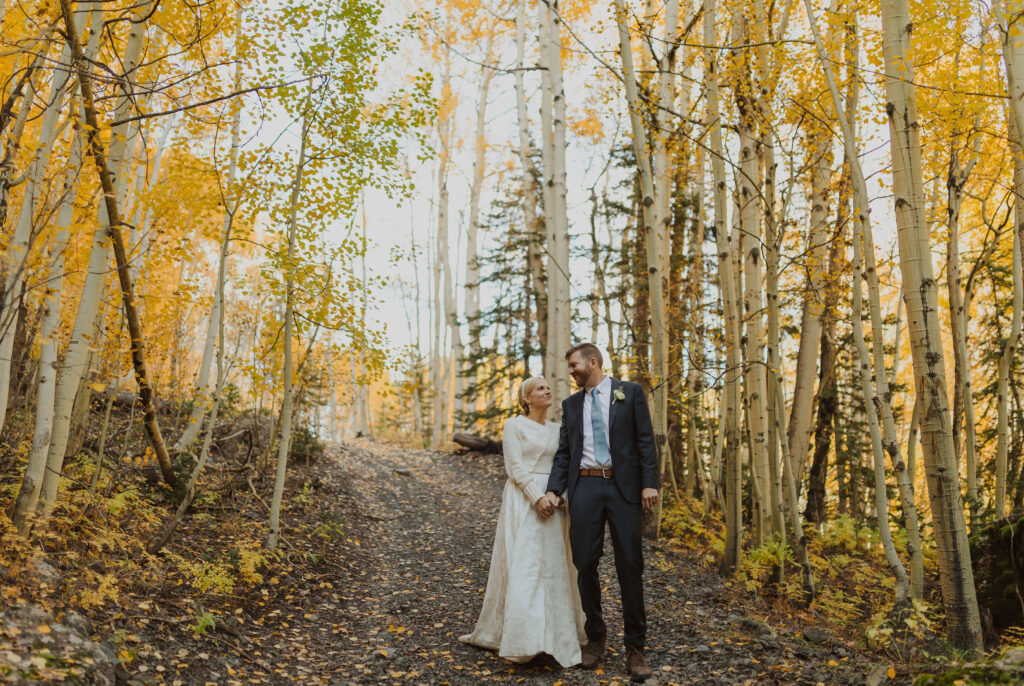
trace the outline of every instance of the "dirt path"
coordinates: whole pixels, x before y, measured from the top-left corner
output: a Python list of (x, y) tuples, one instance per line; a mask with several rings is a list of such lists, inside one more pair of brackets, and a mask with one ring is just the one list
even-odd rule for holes
[[(619, 627), (601, 671), (591, 672), (548, 665), (513, 666), (488, 652), (459, 644), (456, 637), (471, 630), (481, 605), (504, 475), (499, 458), (445, 454), (433, 451), (404, 451), (363, 441), (334, 451), (317, 466), (317, 486), (313, 495), (328, 512), (329, 526), (342, 532), (317, 561), (315, 574), (280, 580), (280, 595), (266, 600), (262, 618), (250, 601), (218, 651), (206, 649), (205, 659), (193, 660), (188, 671), (173, 667), (183, 659), (167, 656), (159, 670), (179, 683), (386, 683), (461, 684), (502, 683), (545, 684), (605, 684), (625, 681), (621, 655), (621, 617), (618, 611), (618, 589), (612, 573), (610, 543), (603, 561), (604, 595), (609, 627)], [(752, 602), (724, 585), (720, 577), (662, 544), (645, 548), (649, 630), (648, 657), (655, 674), (652, 684), (862, 684), (871, 666), (825, 635), (817, 643), (754, 619)], [(185, 651), (193, 657), (202, 646)]]

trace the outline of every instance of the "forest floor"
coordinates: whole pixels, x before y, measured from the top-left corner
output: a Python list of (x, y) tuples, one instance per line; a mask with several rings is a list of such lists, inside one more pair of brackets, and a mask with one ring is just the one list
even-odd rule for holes
[[(285, 526), (286, 552), (294, 564), (250, 597), (236, 598), (234, 610), (221, 608), (212, 628), (197, 635), (192, 622), (161, 616), (161, 608), (149, 605), (128, 615), (135, 618), (130, 637), (147, 646), (127, 668), (127, 678), (134, 683), (205, 684), (289, 683), (326, 684), (407, 683), (440, 684), (522, 683), (527, 684), (612, 684), (625, 682), (621, 647), (613, 635), (601, 669), (593, 672), (542, 662), (519, 666), (458, 642), (458, 636), (472, 631), (482, 600), (504, 478), (500, 457), (405, 449), (366, 440), (333, 449), (291, 479), (306, 479), (306, 506), (290, 508)], [(751, 595), (732, 586), (692, 553), (660, 542), (645, 546), (645, 582), (649, 621), (648, 659), (655, 675), (650, 684), (863, 684), (868, 673), (884, 674), (887, 669), (822, 630), (777, 616)], [(622, 626), (609, 545), (601, 564), (608, 626)], [(169, 584), (165, 594), (182, 587)]]

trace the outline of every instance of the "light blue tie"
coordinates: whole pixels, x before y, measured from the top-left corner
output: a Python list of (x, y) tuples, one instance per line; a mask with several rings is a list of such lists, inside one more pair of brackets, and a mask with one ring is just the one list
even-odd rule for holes
[(596, 387), (591, 391), (592, 401), (592, 423), (595, 454), (595, 460), (602, 468), (606, 468), (610, 463), (611, 459), (609, 446), (604, 424), (603, 414), (599, 397), (599, 391)]

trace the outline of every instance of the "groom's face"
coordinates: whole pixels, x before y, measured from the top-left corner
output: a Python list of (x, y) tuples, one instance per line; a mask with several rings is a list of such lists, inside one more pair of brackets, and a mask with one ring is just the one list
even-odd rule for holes
[(597, 360), (593, 358), (586, 358), (582, 352), (575, 352), (568, 360), (569, 373), (572, 378), (578, 387), (585, 388), (590, 377), (599, 366)]

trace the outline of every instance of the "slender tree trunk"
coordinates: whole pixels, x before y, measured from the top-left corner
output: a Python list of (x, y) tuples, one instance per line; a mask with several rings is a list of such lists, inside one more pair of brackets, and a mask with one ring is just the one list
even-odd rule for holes
[(1010, 104), (1009, 111), (1011, 118), (1009, 129), (1013, 142), (1011, 146), (1014, 153), (1014, 205), (1015, 228), (1013, 235), (1013, 298), (1010, 333), (1003, 345), (998, 368), (997, 394), (998, 400), (996, 463), (996, 477), (994, 507), (997, 516), (1004, 516), (1006, 512), (1008, 438), (1009, 427), (1008, 390), (1010, 370), (1020, 340), (1024, 305), (1024, 289), (1021, 272), (1021, 235), (1024, 231), (1024, 105), (1020, 102), (1024, 95), (1024, 48), (1021, 44), (1020, 32), (1024, 24), (1024, 2), (1020, 0), (1007, 0), (1004, 8), (1001, 2), (993, 2), (993, 9), (1000, 31)]
[(449, 398), (446, 353), (443, 349), (443, 340), (448, 321), (442, 308), (442, 292), (446, 302), (450, 297), (450, 278), (447, 274), (448, 256), (447, 234), (448, 230), (448, 191), (447, 184), (450, 159), (450, 140), (451, 112), (454, 102), (450, 86), (450, 65), (447, 50), (445, 56), (445, 71), (442, 83), (442, 98), (439, 106), (438, 121), (439, 149), (437, 237), (433, 266), (434, 288), (434, 358), (432, 368), (434, 375), (433, 390), (435, 394), (433, 413), (433, 427), (432, 444), (438, 446), (446, 439), (449, 411)]
[(544, 168), (545, 182), (551, 190), (545, 195), (545, 211), (548, 252), (547, 273), (548, 305), (547, 358), (549, 362), (545, 367), (545, 375), (552, 389), (556, 402), (553, 408), (553, 420), (560, 420), (560, 401), (570, 395), (570, 386), (563, 355), (570, 346), (571, 328), (571, 295), (569, 279), (569, 231), (566, 198), (567, 187), (566, 166), (566, 106), (562, 75), (562, 60), (561, 23), (558, 0), (541, 0), (539, 7), (541, 14), (541, 59), (543, 94), (541, 111), (547, 110), (549, 114), (542, 117), (542, 126), (550, 126), (550, 136), (545, 129), (545, 153)]
[[(1022, 327), (1022, 310), (1024, 306), (1024, 290), (1021, 273), (1021, 234), (1024, 230), (1024, 146), (1021, 142), (1021, 130), (1014, 120), (1009, 127), (1013, 139), (1014, 167), (1014, 225), (1012, 233), (1012, 270), (1013, 292), (1011, 310), (1011, 322), (1009, 335), (1003, 343), (998, 365), (997, 382), (996, 463), (994, 506), (996, 517), (1006, 516), (1009, 439), (1009, 393), (1010, 373), (1020, 340)], [(1011, 101), (1011, 110), (1019, 108), (1019, 104)]]
[(697, 497), (699, 491), (705, 492), (706, 506), (710, 506), (704, 481), (697, 423), (701, 413), (701, 392), (703, 388), (704, 348), (704, 326), (702, 302), (704, 271), (705, 216), (704, 205), (704, 158), (703, 147), (697, 150), (696, 168), (700, 179), (697, 184), (694, 202), (696, 207), (690, 242), (688, 259), (689, 269), (686, 287), (687, 319), (690, 336), (689, 356), (690, 362), (686, 384), (687, 428), (686, 457), (687, 468), (686, 490), (689, 495)]
[(828, 260), (828, 201), (833, 159), (831, 152), (832, 139), (821, 127), (814, 126), (809, 130), (808, 140), (810, 155), (811, 218), (807, 241), (805, 282), (793, 399), (787, 438), (790, 454), (795, 461), (794, 468), (797, 474), (805, 474), (807, 452), (809, 447), (818, 349), (822, 338), (822, 317), (825, 310), (825, 288)]
[(57, 218), (58, 230), (49, 258), (50, 265), (46, 288), (43, 298), (43, 314), (39, 331), (40, 344), (39, 375), (34, 433), (30, 455), (16, 503), (14, 518), (22, 535), (27, 535), (33, 512), (42, 499), (42, 511), (48, 513), (56, 499), (56, 489), (59, 480), (56, 476), (46, 479), (45, 467), (60, 471), (60, 465), (47, 465), (47, 455), (53, 428), (55, 391), (57, 367), (57, 330), (59, 326), (64, 273), (64, 259), (70, 235), (78, 177), (83, 163), (82, 134), (77, 125), (73, 133)]
[[(889, 454), (896, 472), (907, 535), (907, 545), (912, 567), (911, 581), (907, 589), (901, 587), (906, 574), (901, 563), (898, 570), (894, 569), (897, 579), (897, 606), (906, 599), (900, 594), (906, 589), (916, 599), (923, 597), (923, 561), (918, 521), (912, 486), (899, 450), (891, 406), (891, 395), (884, 363), (883, 336), (878, 278), (875, 263), (868, 194), (856, 147), (855, 119), (853, 113), (844, 111), (840, 103), (839, 92), (822, 44), (809, 0), (804, 1), (821, 62), (825, 72), (833, 102), (840, 120), (847, 159), (850, 163), (854, 188), (854, 201), (858, 210), (854, 216), (854, 252), (855, 258), (854, 279), (861, 275), (867, 283), (869, 292), (875, 384), (875, 394), (871, 394), (870, 356), (867, 351), (860, 320), (861, 286), (856, 284), (854, 290), (855, 310), (852, 317), (856, 350), (860, 357), (861, 377), (872, 440), (873, 450), (880, 448)], [(888, 523), (887, 500), (877, 492), (880, 485), (884, 492), (884, 457), (875, 453), (876, 513), (880, 527), (883, 517)], [(874, 432), (880, 423), (883, 435), (876, 447)], [(863, 274), (858, 274), (861, 264), (861, 248), (863, 248)], [(878, 509), (884, 504), (886, 509)]]
[[(486, 116), (490, 86), (494, 71), (490, 64), (492, 53), (492, 43), (497, 28), (492, 28), (487, 35), (484, 61), (481, 70), (481, 80), (478, 103), (474, 147), (475, 156), (470, 194), (467, 240), (466, 271), (466, 285), (464, 293), (464, 314), (469, 325), (468, 364), (462, 363), (466, 370), (465, 385), (477, 398), (477, 382), (475, 370), (480, 352), (479, 335), (480, 302), (479, 285), (480, 276), (478, 248), (480, 197), (486, 170)], [(460, 404), (464, 416), (467, 405), (464, 399)], [(477, 403), (474, 399), (473, 412)]]
[[(106, 278), (108, 273), (110, 234), (106, 203), (100, 202), (98, 213), (98, 223), (93, 233), (85, 282), (77, 305), (75, 319), (69, 342), (59, 369), (55, 394), (53, 428), (46, 461), (55, 477), (59, 472), (64, 459), (69, 452), (73, 414), (80, 389), (91, 365), (91, 348), (100, 338), (98, 326)], [(124, 64), (124, 83), (131, 87), (130, 73), (138, 61), (142, 45), (141, 34), (133, 32), (125, 49)], [(103, 25), (103, 12), (96, 5), (91, 18), (89, 40), (86, 47), (86, 54), (90, 60), (96, 55)], [(115, 117), (122, 120), (130, 110), (131, 102), (129, 94), (122, 94), (115, 107)], [(115, 135), (120, 127), (115, 127), (111, 137), (111, 149), (124, 146), (124, 134)], [(123, 176), (118, 168), (113, 172), (118, 198), (123, 188)], [(112, 166), (124, 155), (113, 149), (109, 159)]]
[[(17, 329), (17, 316), (25, 286), (25, 277), (30, 257), (29, 251), (38, 198), (57, 134), (59, 115), (63, 109), (64, 99), (71, 73), (71, 49), (66, 44), (62, 51), (51, 82), (39, 132), (39, 140), (28, 168), (22, 203), (16, 219), (14, 232), (8, 244), (4, 261), (5, 279), (0, 324), (0, 428), (4, 423), (11, 384), (13, 354)], [(86, 14), (80, 10), (74, 20), (74, 30), (80, 33)], [(29, 93), (32, 97), (25, 100), (22, 108), (27, 112), (31, 107), (35, 91), (30, 85)], [(33, 503), (38, 496), (41, 481), (33, 482), (34, 490)], [(43, 477), (30, 461), (35, 479)], [(33, 451), (37, 462), (43, 459)]]
[(941, 582), (950, 642), (969, 651), (982, 646), (981, 627), (972, 570), (950, 422), (941, 331), (938, 315), (937, 285), (931, 260), (927, 221), (924, 215), (923, 190), (913, 60), (910, 50), (910, 32), (913, 26), (906, 0), (882, 0), (883, 45), (887, 107), (890, 129), (895, 201), (900, 263), (905, 285), (904, 291), (918, 402), (923, 404), (921, 421), (922, 449), (930, 495)]
[[(764, 169), (765, 279), (765, 289), (767, 309), (766, 337), (769, 389), (772, 377), (781, 381), (782, 369), (780, 345), (779, 304), (778, 291), (778, 257), (782, 242), (781, 229), (785, 227), (776, 223), (775, 209), (775, 176), (776, 170), (774, 133), (766, 127), (762, 131), (761, 151)], [(769, 391), (766, 403), (767, 409), (766, 419), (768, 424), (766, 452), (768, 467), (768, 475), (771, 534), (781, 540), (785, 537), (784, 513), (786, 498), (783, 493), (783, 475), (779, 467), (779, 431), (783, 429), (785, 406), (777, 404), (777, 400), (782, 394), (774, 394)], [(773, 577), (781, 582), (783, 569), (781, 565), (776, 567)]]
[[(767, 496), (769, 489), (769, 474), (767, 453), (767, 383), (765, 348), (766, 331), (764, 319), (765, 312), (762, 289), (761, 218), (762, 198), (758, 160), (760, 156), (756, 130), (758, 104), (745, 57), (739, 55), (746, 50), (738, 50), (735, 55), (736, 61), (734, 91), (739, 117), (737, 125), (740, 161), (736, 176), (741, 231), (744, 236), (743, 264), (745, 337), (744, 354), (744, 403), (749, 423), (751, 476), (757, 493)], [(755, 536), (756, 546), (764, 543), (770, 515), (770, 504), (767, 497), (757, 497), (755, 501)], [(741, 45), (747, 41), (747, 21), (737, 4), (733, 17), (733, 45)]]
[(281, 424), (274, 490), (269, 512), (269, 528), (266, 546), (271, 551), (276, 549), (280, 532), (280, 516), (291, 440), (293, 403), (293, 354), (292, 347), (294, 312), (294, 259), (297, 228), (298, 207), (302, 191), (308, 132), (308, 114), (303, 116), (299, 154), (290, 203), (290, 213), (287, 237), (287, 250), (285, 264), (285, 310), (283, 340), (283, 378), (284, 390), (281, 412)]
[[(809, 557), (808, 546), (808, 540), (803, 530), (800, 514), (796, 505), (788, 508), (790, 526), (793, 531), (801, 573), (805, 603), (810, 604), (816, 593)], [(788, 446), (786, 441), (780, 440), (779, 444), (782, 450), (782, 469), (786, 487), (787, 497), (790, 503), (797, 503), (798, 499), (792, 459), (788, 452)], [(784, 399), (782, 395), (782, 389), (778, 376), (772, 376), (777, 405), (780, 409), (784, 408)], [(775, 415), (776, 421), (780, 421), (782, 415), (781, 411)], [(778, 434), (781, 438), (784, 433), (778, 426)]]
[[(721, 403), (718, 444), (721, 454), (719, 464), (723, 465), (726, 533), (725, 546), (721, 567), (723, 573), (733, 573), (740, 560), (742, 542), (742, 505), (741, 466), (739, 450), (740, 375), (741, 371), (738, 297), (733, 269), (733, 252), (727, 218), (727, 194), (724, 149), (722, 141), (719, 95), (719, 63), (713, 47), (704, 50), (706, 93), (706, 119), (709, 123), (709, 150), (712, 172), (714, 212), (714, 230), (718, 260), (718, 283), (723, 305), (723, 325), (725, 332), (725, 372)], [(712, 46), (717, 40), (715, 28), (716, 0), (704, 0), (704, 42)]]
[(860, 233), (862, 229), (862, 220), (858, 217), (854, 222), (853, 251), (853, 265), (854, 277), (851, 320), (861, 387), (868, 421), (874, 464), (875, 517), (885, 556), (896, 581), (895, 605), (899, 609), (909, 601), (910, 583), (906, 571), (895, 549), (889, 524), (889, 505), (885, 480), (885, 465), (881, 434), (878, 417), (874, 410), (871, 382), (871, 360), (865, 340), (862, 321), (862, 286), (860, 282), (861, 256)]
[[(659, 473), (663, 472), (667, 457), (667, 347), (665, 337), (666, 321), (661, 264), (661, 253), (664, 248), (660, 243), (658, 231), (653, 224), (654, 216), (652, 205), (655, 201), (652, 171), (649, 162), (647, 135), (640, 114), (631, 43), (626, 22), (628, 16), (621, 0), (616, 0), (616, 13), (624, 81), (632, 128), (634, 153), (636, 158), (642, 193), (641, 216), (646, 247), (652, 346), (652, 385), (654, 400), (651, 404), (655, 443), (659, 454)], [(645, 536), (657, 538), (660, 526), (660, 506), (652, 510), (645, 526)]]

